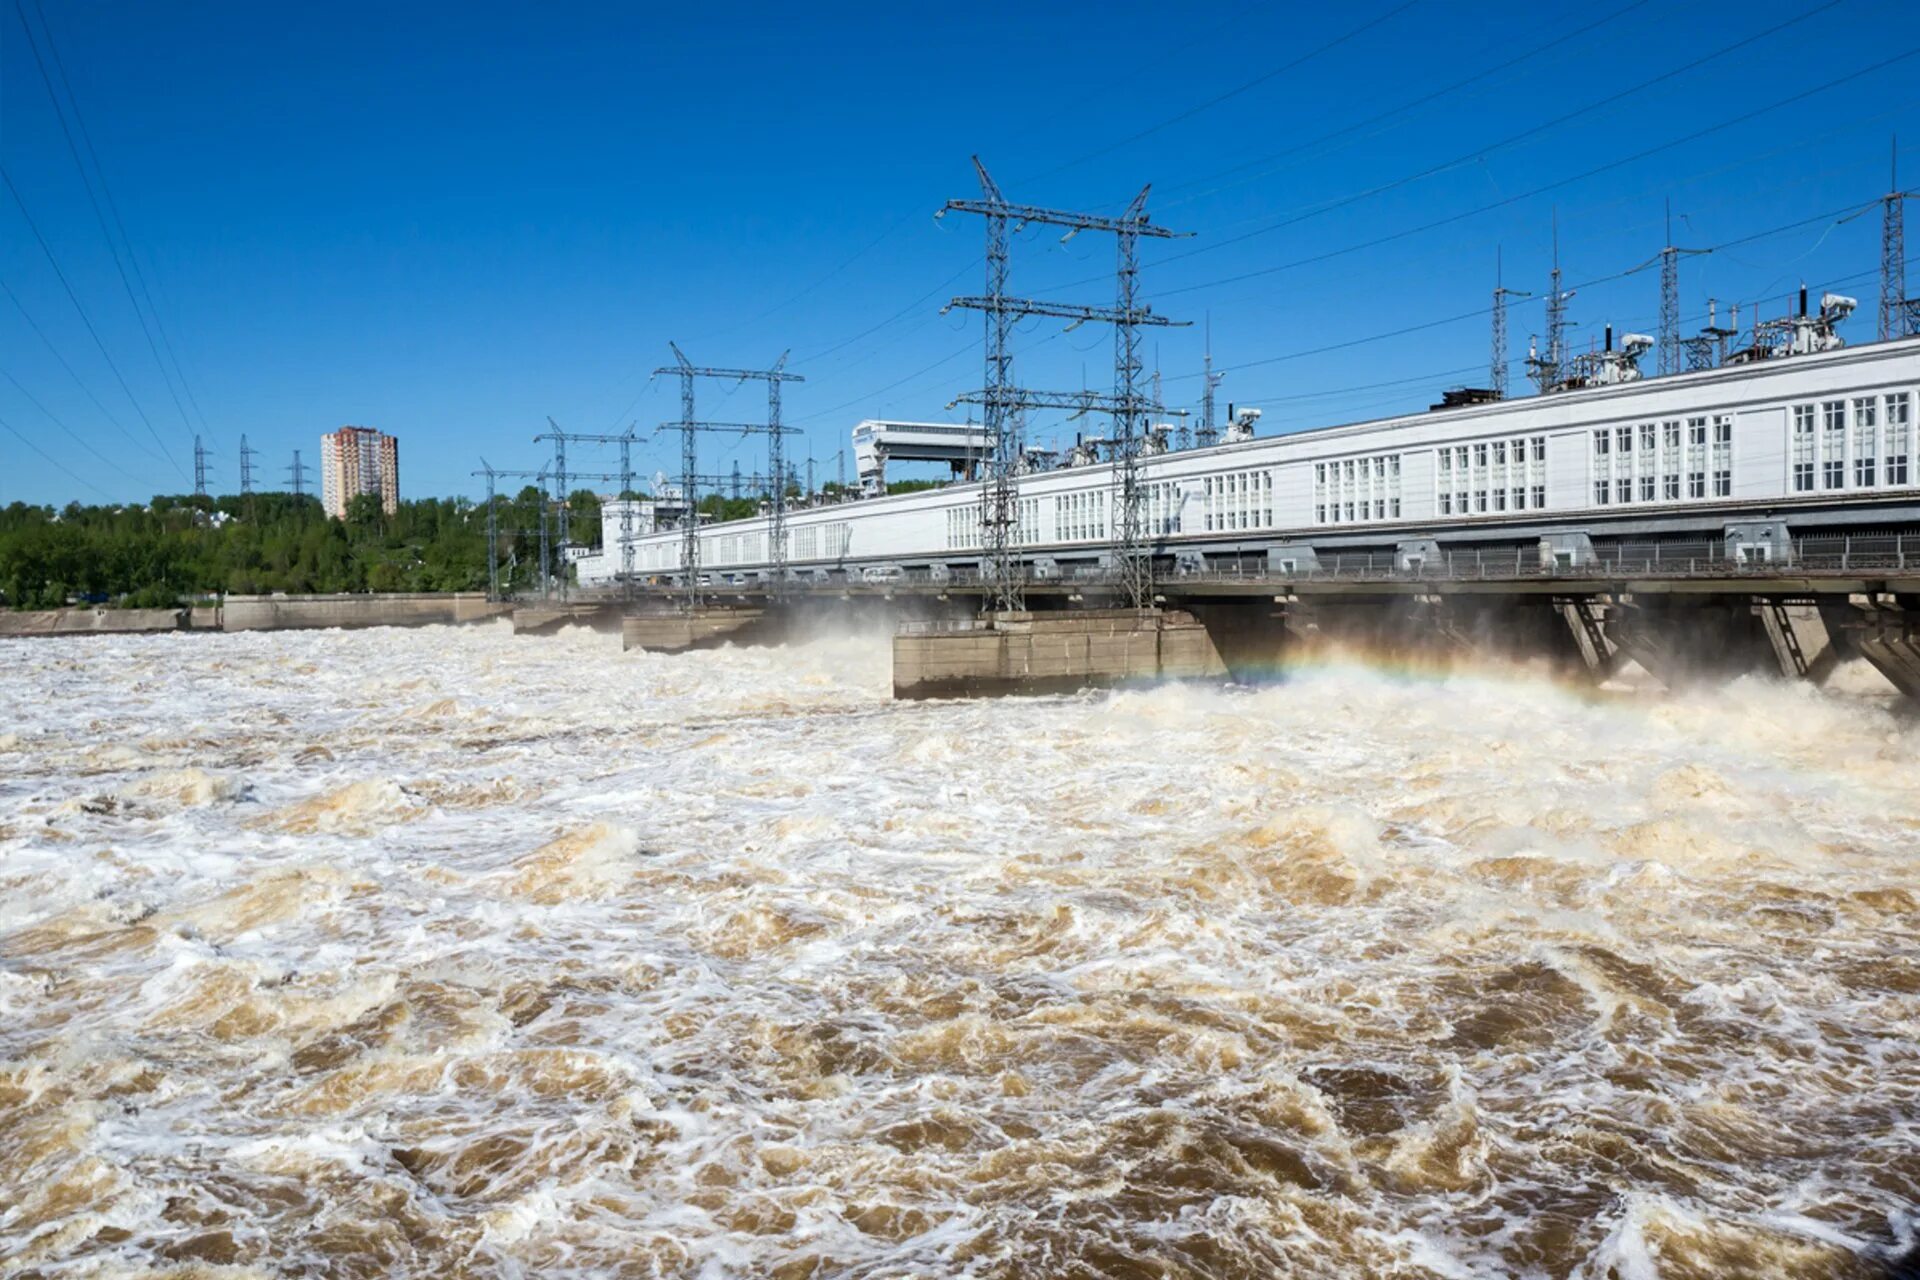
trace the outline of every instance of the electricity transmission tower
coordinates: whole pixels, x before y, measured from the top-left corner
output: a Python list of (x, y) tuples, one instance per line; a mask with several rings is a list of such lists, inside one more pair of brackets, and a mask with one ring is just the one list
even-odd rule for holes
[[(554, 461), (552, 473), (556, 478), (554, 498), (558, 505), (561, 545), (568, 545), (571, 537), (569, 496), (565, 489), (566, 478), (616, 480), (619, 484), (618, 499), (621, 503), (621, 525), (623, 594), (631, 598), (633, 587), (633, 507), (629, 494), (634, 490), (630, 451), (636, 435), (633, 427), (618, 435), (566, 432), (549, 416), (550, 431), (533, 437), (536, 443), (552, 439), (554, 446)], [(620, 447), (620, 464), (618, 473), (569, 473), (566, 469), (565, 445), (568, 440), (585, 443), (614, 443)]]
[(1904, 202), (1917, 194), (1903, 191), (1897, 185), (1897, 142), (1890, 164), (1891, 181), (1888, 194), (1882, 197), (1883, 215), (1880, 274), (1879, 337), (1882, 341), (1920, 334), (1920, 299), (1908, 299), (1905, 286), (1904, 227)]
[(1666, 216), (1666, 243), (1658, 255), (1661, 265), (1658, 349), (1658, 371), (1660, 375), (1682, 372), (1685, 366), (1684, 353), (1679, 331), (1680, 315), (1678, 288), (1678, 261), (1680, 257), (1711, 253), (1711, 249), (1695, 249), (1675, 247), (1671, 233), (1671, 214), (1669, 201)]
[[(981, 214), (986, 224), (987, 293), (954, 298), (943, 311), (956, 307), (984, 312), (986, 334), (985, 387), (951, 402), (981, 405), (989, 444), (986, 481), (982, 490), (982, 574), (991, 610), (1018, 611), (1023, 605), (1023, 572), (1016, 548), (1019, 541), (1017, 475), (1021, 461), (1018, 416), (1030, 409), (1105, 410), (1112, 416), (1118, 510), (1114, 512), (1114, 571), (1129, 606), (1142, 609), (1152, 603), (1152, 564), (1146, 547), (1138, 465), (1146, 417), (1158, 407), (1140, 389), (1139, 328), (1177, 323), (1159, 316), (1138, 299), (1138, 244), (1144, 238), (1173, 238), (1184, 234), (1150, 224), (1145, 205), (1150, 188), (1145, 186), (1118, 217), (1071, 212), (1009, 202), (976, 155), (972, 160), (983, 192), (979, 200), (949, 200), (941, 211)], [(1117, 300), (1112, 308), (1009, 296), (1010, 234), (1030, 224), (1064, 227), (1063, 242), (1086, 230), (1115, 234), (1117, 247)], [(1110, 323), (1115, 329), (1114, 391), (1111, 396), (1026, 389), (1013, 383), (1011, 341), (1014, 323), (1028, 315), (1067, 319), (1071, 327), (1090, 322)]]
[(1492, 295), (1490, 371), (1490, 387), (1497, 400), (1507, 400), (1509, 387), (1508, 370), (1508, 335), (1506, 302), (1508, 298), (1526, 298), (1532, 296), (1530, 292), (1504, 287), (1501, 254), (1496, 250), (1496, 285)]
[(535, 443), (550, 438), (554, 441), (554, 462), (552, 470), (553, 498), (558, 504), (558, 540), (563, 548), (570, 543), (571, 536), (569, 511), (566, 503), (567, 487), (567, 472), (565, 446), (567, 437), (549, 415), (548, 422), (552, 430), (550, 435), (536, 435)]
[(496, 480), (504, 478), (533, 479), (541, 495), (538, 566), (542, 600), (550, 598), (552, 579), (549, 534), (549, 515), (552, 505), (547, 487), (551, 472), (544, 467), (537, 471), (495, 469), (483, 457), (481, 469), (470, 474), (487, 478), (488, 556), (489, 600), (501, 599), (498, 565), (498, 528), (496, 493)]
[(251, 494), (253, 490), (253, 460), (259, 453), (249, 447), (247, 436), (243, 433), (240, 438), (239, 458), (240, 466), (240, 490), (242, 494)]
[(200, 436), (196, 434), (194, 438), (194, 493), (199, 496), (208, 496), (206, 479), (208, 470), (207, 453)]
[[(656, 369), (655, 375), (674, 374), (680, 378), (682, 415), (679, 421), (662, 424), (663, 429), (679, 429), (682, 439), (682, 501), (685, 512), (682, 529), (683, 606), (691, 613), (700, 601), (698, 520), (694, 494), (701, 479), (698, 473), (697, 440), (699, 432), (767, 435), (769, 442), (770, 473), (774, 479), (768, 521), (768, 560), (771, 572), (770, 595), (783, 595), (787, 586), (787, 533), (785, 525), (784, 436), (801, 434), (798, 429), (781, 425), (782, 384), (804, 380), (803, 376), (785, 371), (786, 352), (767, 370), (728, 369), (696, 366), (670, 341), (677, 365)], [(703, 422), (695, 418), (695, 380), (700, 377), (735, 381), (737, 385), (749, 380), (765, 381), (768, 389), (768, 416), (766, 424)]]
[(304, 496), (306, 475), (310, 469), (304, 466), (301, 460), (301, 451), (296, 449), (292, 455), (292, 464), (288, 469), (291, 491), (296, 499)]

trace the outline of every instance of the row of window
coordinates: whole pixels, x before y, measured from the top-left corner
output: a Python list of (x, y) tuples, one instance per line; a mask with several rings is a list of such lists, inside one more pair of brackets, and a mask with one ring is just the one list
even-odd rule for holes
[(1546, 436), (1525, 436), (1438, 447), (1435, 452), (1437, 508), (1440, 515), (1463, 515), (1545, 508), (1546, 504)]
[(1152, 482), (1144, 486), (1148, 537), (1161, 537), (1180, 532), (1181, 507), (1184, 493), (1177, 481)]
[(1674, 501), (1730, 496), (1733, 464), (1733, 419), (1729, 414), (1669, 420), (1597, 429), (1591, 433), (1591, 484), (1594, 504), (1605, 505)]
[(1790, 482), (1793, 492), (1906, 486), (1912, 483), (1913, 417), (1910, 393), (1902, 392), (1879, 397), (1867, 396), (1796, 405), (1792, 409), (1790, 447)]
[(1100, 540), (1107, 537), (1110, 493), (1106, 490), (1092, 490), (1053, 496), (1052, 505), (1054, 541)]
[[(964, 506), (949, 508), (946, 514), (946, 548), (952, 550), (976, 549), (983, 545), (982, 509), (979, 503), (970, 503)], [(1018, 498), (1013, 535), (1014, 545), (1027, 545), (1051, 540), (1042, 536), (1041, 523), (1042, 510), (1040, 498)]]
[(969, 504), (948, 508), (946, 514), (946, 548), (952, 550), (976, 548), (981, 544), (981, 510), (978, 504)]
[(1401, 454), (1390, 454), (1314, 463), (1314, 507), (1316, 524), (1337, 524), (1396, 519), (1401, 517)]
[(1204, 478), (1204, 527), (1206, 531), (1238, 531), (1273, 527), (1275, 523), (1273, 473), (1269, 470), (1249, 470)]
[(701, 559), (704, 564), (723, 566), (763, 563), (766, 558), (766, 538), (761, 532), (702, 537)]

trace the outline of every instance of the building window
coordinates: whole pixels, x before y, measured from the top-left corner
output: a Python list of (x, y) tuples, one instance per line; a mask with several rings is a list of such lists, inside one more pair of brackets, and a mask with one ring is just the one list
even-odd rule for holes
[(1856, 487), (1869, 488), (1878, 485), (1879, 431), (1876, 398), (1869, 396), (1855, 399), (1853, 403), (1853, 437), (1854, 483)]
[(1716, 415), (1713, 420), (1712, 457), (1714, 497), (1727, 497), (1731, 496), (1731, 483), (1733, 459), (1732, 438), (1732, 419), (1730, 415)]
[(1909, 393), (1901, 392), (1884, 397), (1886, 441), (1886, 484), (1903, 486), (1910, 483), (1909, 462), (1911, 451), (1911, 402)]
[(1707, 429), (1707, 421), (1703, 416), (1687, 419), (1686, 473), (1687, 477), (1687, 493), (1689, 498), (1698, 499), (1706, 497)]
[[(1315, 518), (1318, 523), (1347, 523), (1400, 517), (1401, 507), (1401, 460), (1398, 454), (1315, 464)], [(1272, 527), (1275, 522), (1273, 473), (1267, 471), (1243, 473), (1239, 481), (1246, 498), (1246, 527)]]
[(1823, 428), (1821, 441), (1822, 465), (1822, 487), (1829, 490), (1843, 488), (1845, 484), (1846, 406), (1844, 401), (1830, 401), (1823, 404)]
[(1792, 419), (1790, 449), (1791, 465), (1791, 487), (1794, 492), (1811, 492), (1814, 488), (1816, 447), (1814, 406), (1809, 403), (1792, 406)]

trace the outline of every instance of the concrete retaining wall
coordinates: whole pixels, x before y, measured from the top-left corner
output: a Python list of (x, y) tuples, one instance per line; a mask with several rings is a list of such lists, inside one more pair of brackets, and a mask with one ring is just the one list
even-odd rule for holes
[(394, 593), (390, 594), (226, 596), (221, 609), (220, 628), (225, 631), (410, 626), (465, 623), (512, 613), (511, 604), (489, 602), (483, 593)]
[(436, 625), (473, 622), (513, 612), (510, 604), (489, 602), (483, 593), (350, 595), (228, 596), (222, 605), (174, 609), (75, 608), (25, 612), (0, 611), (0, 637), (169, 631), (186, 629), (227, 631)]
[(172, 609), (135, 609), (67, 608), (55, 610), (16, 612), (0, 612), (0, 637), (51, 636), (89, 634), (168, 631), (184, 629), (188, 611)]

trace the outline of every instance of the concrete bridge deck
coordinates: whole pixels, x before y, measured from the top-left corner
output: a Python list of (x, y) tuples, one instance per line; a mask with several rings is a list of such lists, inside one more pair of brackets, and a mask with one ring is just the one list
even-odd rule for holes
[[(627, 647), (681, 649), (704, 643), (778, 643), (790, 620), (879, 615), (901, 625), (895, 653), (897, 688), (959, 693), (1019, 689), (1028, 671), (1033, 689), (1146, 677), (1140, 653), (1178, 654), (1159, 674), (1252, 676), (1319, 649), (1343, 646), (1444, 660), (1478, 655), (1542, 659), (1605, 680), (1631, 660), (1668, 685), (1715, 676), (1760, 672), (1821, 681), (1846, 657), (1869, 660), (1906, 696), (1920, 701), (1920, 556), (1805, 556), (1781, 563), (1709, 557), (1613, 557), (1543, 570), (1520, 556), (1449, 557), (1411, 567), (1377, 556), (1304, 572), (1234, 571), (1178, 574), (1156, 582), (1156, 609), (1140, 614), (1142, 634), (1125, 643), (1112, 637), (1113, 583), (1101, 577), (1029, 581), (1025, 615), (987, 618), (978, 613), (985, 588), (969, 573), (881, 582), (792, 581), (778, 594), (759, 582), (703, 588), (694, 627), (665, 621), (686, 614), (682, 592), (656, 585), (605, 599), (600, 608), (626, 615)], [(1099, 639), (1075, 639), (1066, 648), (1085, 655), (1079, 666), (1053, 652), (1036, 663), (1034, 634), (1055, 637), (1075, 629)], [(1210, 652), (1194, 648), (1194, 628), (1205, 633)]]

